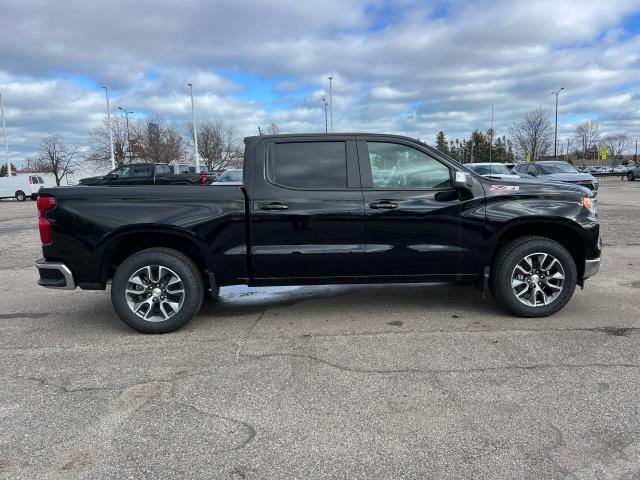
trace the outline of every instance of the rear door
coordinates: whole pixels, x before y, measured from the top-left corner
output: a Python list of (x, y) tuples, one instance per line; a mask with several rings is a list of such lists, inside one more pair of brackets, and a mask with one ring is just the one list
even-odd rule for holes
[(379, 137), (358, 137), (358, 151), (360, 162), (365, 208), (364, 233), (365, 244), (364, 275), (376, 277), (404, 277), (409, 278), (433, 275), (453, 275), (476, 272), (475, 262), (469, 261), (474, 254), (472, 245), (474, 241), (472, 230), (463, 233), (461, 218), (465, 203), (452, 185), (452, 169), (446, 164), (427, 153), (420, 145), (401, 140), (386, 140)]
[(257, 147), (253, 169), (253, 190), (251, 196), (251, 253), (252, 269), (257, 281), (273, 279), (294, 278), (301, 282), (316, 277), (338, 281), (352, 281), (361, 273), (363, 249), (363, 202), (354, 136), (322, 136), (264, 140)]

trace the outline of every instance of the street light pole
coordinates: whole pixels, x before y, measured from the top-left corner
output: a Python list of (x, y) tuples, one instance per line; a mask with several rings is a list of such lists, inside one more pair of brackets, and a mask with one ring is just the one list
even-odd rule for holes
[(121, 107), (117, 107), (125, 113), (126, 120), (127, 138), (129, 150), (129, 162), (131, 165), (132, 161), (132, 154), (130, 137), (129, 126), (128, 114), (131, 114), (135, 112), (130, 111), (126, 111), (125, 109), (120, 106)]
[(493, 120), (494, 116), (493, 109), (493, 104), (491, 104), (491, 119), (490, 136), (490, 140), (489, 159), (489, 163), (492, 163), (492, 151), (493, 131)]
[(200, 165), (198, 149), (197, 138), (196, 120), (195, 113), (193, 93), (193, 86), (191, 83), (187, 83), (190, 90), (191, 101), (192, 111), (192, 119), (194, 146), (194, 153), (196, 168), (196, 170), (199, 174), (200, 170)]
[(556, 91), (550, 93), (555, 95), (556, 96), (555, 101), (555, 121), (554, 142), (554, 160), (557, 160), (557, 136), (558, 114), (558, 99), (559, 93), (565, 88), (563, 87), (562, 87)]
[(333, 78), (334, 77), (330, 76), (328, 77), (329, 81), (329, 99), (330, 119), (330, 124), (331, 130), (330, 130), (333, 134), (333, 111), (332, 90), (332, 82)]
[(108, 87), (104, 86), (101, 88), (105, 89), (106, 102), (107, 110), (107, 120), (109, 132), (110, 149), (111, 167), (113, 171), (115, 168), (115, 161), (114, 150), (112, 130), (110, 112), (110, 108), (108, 91)]
[(0, 92), (0, 115), (2, 118), (3, 133), (4, 137), (5, 155), (7, 167), (7, 176), (10, 177), (12, 176), (11, 163), (9, 159), (9, 154), (7, 138), (6, 127), (4, 113), (2, 98), (2, 94)]
[(322, 100), (324, 104), (324, 108), (325, 124), (325, 133), (328, 133), (327, 113), (327, 104), (325, 96), (324, 98), (323, 96)]

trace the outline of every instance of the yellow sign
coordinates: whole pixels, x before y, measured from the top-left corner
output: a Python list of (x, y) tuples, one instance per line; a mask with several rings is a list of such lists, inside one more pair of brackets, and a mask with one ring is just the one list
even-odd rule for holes
[(605, 145), (602, 149), (601, 157), (603, 161), (607, 159), (608, 150), (606, 146)]
[(527, 162), (531, 162), (531, 155), (529, 154), (527, 154), (527, 158), (526, 156)]

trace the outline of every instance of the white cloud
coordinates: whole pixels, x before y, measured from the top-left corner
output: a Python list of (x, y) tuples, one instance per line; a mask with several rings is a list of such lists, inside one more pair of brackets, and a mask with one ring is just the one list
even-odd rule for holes
[(256, 134), (258, 125), (278, 123), (283, 132), (324, 130), (324, 114), (321, 98), (328, 95), (327, 76), (334, 75), (333, 111), (336, 130), (383, 131), (408, 134), (432, 141), (439, 129), (451, 136), (466, 136), (474, 128), (487, 129), (491, 102), (495, 107), (495, 128), (502, 135), (513, 121), (538, 104), (553, 108), (551, 90), (564, 86), (560, 99), (560, 136), (567, 136), (578, 119), (600, 120), (603, 132), (621, 131), (639, 137), (640, 98), (634, 94), (640, 81), (640, 35), (623, 30), (622, 19), (640, 11), (639, 1), (611, 0), (606, 2), (562, 1), (450, 1), (443, 18), (429, 18), (443, 2), (402, 1), (393, 3), (361, 0), (283, 1), (250, 0), (209, 2), (157, 0), (153, 2), (89, 2), (78, 0), (47, 2), (14, 0), (5, 2), (0, 20), (0, 85), (5, 103), (12, 155), (20, 157), (35, 151), (39, 137), (53, 131), (73, 142), (81, 145), (104, 114), (104, 82), (112, 88), (112, 108), (122, 105), (131, 110), (158, 114), (182, 129), (191, 117), (186, 82), (193, 82), (198, 118), (219, 117), (238, 126), (243, 134)]

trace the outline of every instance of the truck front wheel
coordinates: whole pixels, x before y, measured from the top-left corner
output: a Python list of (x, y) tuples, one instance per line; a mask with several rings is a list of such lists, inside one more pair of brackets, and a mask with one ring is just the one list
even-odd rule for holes
[(631, 171), (627, 173), (627, 177), (628, 181), (635, 181), (635, 176), (633, 172)]
[(125, 260), (118, 268), (113, 279), (111, 289), (111, 297), (114, 308), (122, 320), (133, 329), (143, 333), (164, 333), (176, 330), (184, 326), (197, 314), (203, 301), (204, 289), (201, 273), (192, 261), (180, 252), (165, 248), (151, 248), (136, 253)]
[(551, 315), (562, 309), (571, 298), (576, 287), (577, 273), (574, 259), (564, 246), (547, 238), (535, 236), (528, 236), (518, 238), (507, 243), (496, 253), (490, 279), (490, 287), (494, 299), (512, 313), (522, 317), (542, 317)]

